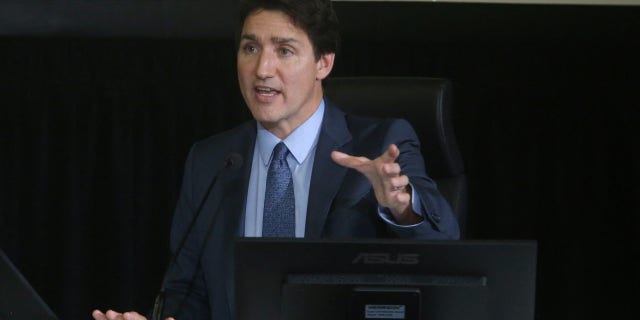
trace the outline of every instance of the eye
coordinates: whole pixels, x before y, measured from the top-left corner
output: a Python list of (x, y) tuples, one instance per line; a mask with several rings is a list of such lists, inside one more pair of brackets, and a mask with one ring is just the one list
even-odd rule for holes
[(246, 44), (243, 48), (244, 52), (248, 54), (253, 54), (257, 52), (258, 50), (258, 48), (254, 45), (250, 44)]
[(293, 55), (293, 51), (287, 48), (280, 48), (279, 50), (279, 54), (282, 56), (289, 56)]

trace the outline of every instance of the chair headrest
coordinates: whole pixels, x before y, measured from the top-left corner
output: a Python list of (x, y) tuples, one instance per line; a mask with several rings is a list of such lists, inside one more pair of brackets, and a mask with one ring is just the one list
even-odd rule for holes
[(419, 137), (428, 172), (432, 178), (450, 177), (463, 174), (464, 168), (455, 137), (451, 118), (452, 98), (450, 81), (446, 79), (419, 77), (336, 77), (323, 80), (324, 94), (345, 111), (349, 113), (370, 116), (390, 118), (404, 118), (411, 123)]

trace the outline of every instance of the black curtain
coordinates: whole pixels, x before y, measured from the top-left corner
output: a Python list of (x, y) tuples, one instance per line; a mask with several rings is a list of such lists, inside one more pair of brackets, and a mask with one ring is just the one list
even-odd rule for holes
[[(62, 319), (87, 319), (93, 308), (149, 310), (168, 258), (168, 233), (187, 152), (192, 142), (250, 119), (238, 92), (233, 41), (229, 39), (181, 39), (0, 37), (0, 245)], [(608, 319), (634, 313), (640, 286), (640, 154), (637, 140), (640, 117), (636, 78), (640, 70), (640, 28), (618, 30), (615, 17), (628, 17), (623, 10), (601, 11), (594, 9), (576, 19), (560, 19), (569, 26), (526, 35), (465, 31), (470, 37), (461, 36), (460, 29), (449, 30), (450, 34), (421, 39), (421, 28), (394, 38), (394, 33), (380, 27), (362, 31), (353, 12), (343, 11), (344, 40), (333, 75), (428, 76), (451, 78), (454, 86), (454, 121), (469, 179), (468, 239), (536, 239), (539, 243), (537, 316), (541, 319)], [(398, 17), (422, 13), (411, 6)], [(390, 23), (375, 18), (372, 23)]]
[(239, 98), (235, 77), (233, 44), (225, 41), (159, 41), (135, 39), (59, 39), (3, 39), (0, 66), (2, 72), (2, 190), (0, 203), (2, 212), (2, 246), (64, 320), (87, 318), (91, 308), (111, 306), (120, 310), (135, 308), (144, 311), (149, 308), (168, 257), (168, 236), (172, 213), (180, 186), (183, 162), (190, 146), (196, 140), (244, 121), (249, 115)]

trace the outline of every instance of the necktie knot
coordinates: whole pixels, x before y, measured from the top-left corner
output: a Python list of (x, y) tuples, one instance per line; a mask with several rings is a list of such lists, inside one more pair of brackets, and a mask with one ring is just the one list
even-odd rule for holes
[(285, 160), (289, 152), (288, 148), (287, 147), (284, 143), (285, 142), (280, 142), (274, 147), (273, 152), (272, 161), (279, 160)]

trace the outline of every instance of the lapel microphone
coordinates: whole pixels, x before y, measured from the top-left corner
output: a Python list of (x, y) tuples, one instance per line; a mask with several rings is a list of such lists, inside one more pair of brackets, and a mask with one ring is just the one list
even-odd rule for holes
[[(155, 299), (151, 320), (162, 320), (161, 318), (164, 307), (165, 297), (165, 285), (170, 270), (176, 262), (178, 256), (183, 248), (185, 243), (201, 213), (202, 209), (222, 170), (226, 170), (241, 167), (243, 163), (243, 157), (237, 153), (230, 153), (225, 157), (223, 166), (214, 177), (208, 187), (196, 210), (196, 212), (189, 225), (182, 237), (175, 251), (172, 255), (164, 274), (161, 287)], [(209, 236), (205, 236), (202, 243), (197, 265), (187, 291), (190, 291), (197, 272), (200, 267), (200, 262), (205, 244), (208, 237)], [(207, 231), (207, 235), (208, 235), (214, 224), (215, 216), (213, 216)], [(216, 209), (214, 215), (219, 211)], [(183, 298), (186, 299), (188, 294)]]

